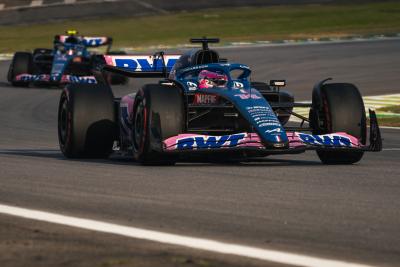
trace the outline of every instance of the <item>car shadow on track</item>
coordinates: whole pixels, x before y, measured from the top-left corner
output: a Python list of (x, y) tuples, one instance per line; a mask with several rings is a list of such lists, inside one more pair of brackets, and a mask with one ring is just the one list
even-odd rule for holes
[[(219, 160), (183, 160), (173, 166), (157, 166), (157, 169), (161, 167), (166, 168), (171, 167), (178, 168), (207, 166), (211, 165), (215, 167), (220, 166), (230, 166), (253, 167), (271, 167), (288, 166), (286, 167), (295, 166), (321, 166), (320, 161), (283, 159), (275, 158), (253, 158), (253, 159)], [(43, 158), (74, 162), (83, 162), (88, 163), (117, 165), (140, 166), (146, 168), (151, 168), (155, 166), (143, 166), (139, 163), (134, 161), (131, 157), (127, 156), (114, 155), (107, 159), (71, 159), (65, 158), (59, 150), (55, 149), (0, 149), (0, 155), (7, 155), (27, 157)]]
[(62, 154), (60, 150), (56, 149), (0, 149), (0, 156), (5, 155), (18, 156), (25, 157), (44, 158), (58, 160), (62, 161), (75, 162), (96, 163), (116, 165), (133, 165), (131, 166), (140, 165), (140, 164), (136, 162), (131, 158), (125, 157), (111, 157), (108, 159), (71, 159), (67, 158)]
[(39, 86), (31, 85), (27, 87), (19, 86), (14, 86), (7, 82), (0, 82), (0, 87), (15, 90), (30, 90), (34, 89), (45, 90), (62, 90), (63, 87), (44, 85)]
[(0, 149), (0, 155), (7, 155), (27, 157), (44, 158), (59, 160), (63, 161), (80, 162), (96, 163), (115, 164), (126, 165), (135, 164), (132, 159), (68, 159), (62, 154), (60, 150), (56, 149)]
[(63, 159), (63, 155), (58, 150), (50, 149), (0, 149), (0, 155), (7, 155), (22, 156), (33, 157), (48, 158), (59, 159)]

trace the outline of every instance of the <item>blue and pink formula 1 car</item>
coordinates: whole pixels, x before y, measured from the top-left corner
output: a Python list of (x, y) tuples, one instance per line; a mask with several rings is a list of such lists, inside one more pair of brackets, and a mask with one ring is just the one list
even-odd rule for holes
[[(27, 52), (16, 52), (11, 63), (8, 74), (8, 79), (11, 84), (15, 86), (28, 86), (31, 84), (40, 85), (61, 86), (71, 83), (98, 83), (93, 75), (93, 70), (98, 65), (103, 63), (103, 58), (88, 49), (92, 48), (96, 48), (100, 46), (107, 46), (106, 53), (110, 54), (112, 38), (108, 37), (91, 37), (79, 36), (75, 30), (67, 31), (67, 35), (56, 35), (54, 39), (54, 49), (37, 48), (33, 53)], [(109, 75), (108, 78), (111, 82), (117, 80), (112, 84), (123, 83), (128, 79), (122, 79), (115, 75)]]
[[(208, 158), (216, 156), (227, 160), (266, 156), (276, 154), (292, 154), (301, 153), (307, 150), (315, 150), (323, 163), (332, 164), (351, 164), (359, 161), (365, 151), (380, 151), (383, 147), (375, 113), (370, 110), (370, 140), (367, 146), (367, 135), (366, 116), (362, 98), (358, 90), (354, 85), (346, 83), (329, 83), (325, 80), (316, 85), (312, 93), (312, 104), (296, 103), (290, 93), (280, 90), (286, 83), (282, 80), (272, 80), (269, 84), (250, 81), (251, 70), (247, 65), (232, 63), (220, 58), (216, 51), (209, 49), (208, 44), (219, 40), (203, 38), (190, 40), (194, 43), (203, 43), (203, 48), (191, 50), (181, 55), (165, 55), (161, 53), (143, 56), (105, 56), (106, 65), (102, 69), (103, 73), (111, 72), (135, 78), (163, 78), (159, 83), (146, 85), (134, 93), (115, 99), (111, 89), (105, 80), (96, 84), (73, 84), (66, 87), (62, 93), (59, 106), (58, 121), (59, 142), (61, 150), (66, 157), (107, 157), (115, 150), (130, 154), (138, 161), (144, 164), (170, 164), (193, 157)], [(306, 106), (310, 107), (310, 114), (307, 118), (293, 112), (293, 107)], [(288, 123), (290, 116), (295, 116), (303, 120), (298, 126)]]

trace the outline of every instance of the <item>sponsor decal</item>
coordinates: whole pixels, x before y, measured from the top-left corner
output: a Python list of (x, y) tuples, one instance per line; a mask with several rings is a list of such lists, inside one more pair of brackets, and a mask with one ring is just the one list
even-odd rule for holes
[(55, 60), (62, 61), (67, 61), (68, 59), (66, 54), (62, 54), (62, 52), (58, 50), (57, 49)]
[(236, 89), (243, 89), (244, 88), (244, 84), (240, 82), (234, 81), (233, 84), (233, 88)]
[(218, 101), (218, 97), (217, 95), (207, 94), (195, 94), (194, 100), (193, 104), (201, 105), (206, 104), (216, 104)]
[(253, 99), (261, 99), (262, 97), (252, 93), (247, 93), (243, 94), (244, 93), (240, 94), (236, 94), (233, 96), (241, 98), (242, 100)]
[(184, 72), (187, 72), (195, 70), (204, 69), (210, 68), (209, 67), (209, 65), (207, 64), (203, 64), (205, 65), (198, 65), (191, 67), (186, 68), (180, 71)]
[[(106, 37), (77, 37), (81, 40), (82, 44), (88, 47), (95, 47), (107, 44), (108, 40), (108, 38)], [(70, 36), (66, 35), (61, 35), (60, 38), (60, 42), (65, 43), (66, 39)]]
[(193, 136), (180, 139), (176, 139), (176, 149), (180, 150), (191, 149), (216, 149), (226, 147), (230, 147), (237, 146), (240, 141), (246, 137), (246, 133), (242, 133), (238, 134), (219, 136)]
[(275, 126), (280, 126), (280, 124), (276, 122), (268, 122), (270, 123), (266, 122), (262, 122), (264, 123), (259, 123), (259, 127)]
[[(246, 132), (231, 135), (217, 136), (213, 136), (190, 134), (183, 134), (166, 139), (163, 143), (166, 150), (185, 150), (208, 149), (227, 149), (237, 147), (248, 147), (261, 149), (265, 148), (260, 137), (257, 133), (244, 133)], [(318, 147), (330, 146), (341, 147), (359, 147), (361, 146), (359, 142), (356, 138), (341, 132), (323, 135), (314, 135), (296, 132), (287, 132), (287, 136), (290, 142), (289, 143), (290, 148), (311, 147), (315, 149)], [(272, 145), (276, 148), (286, 147), (284, 143), (279, 143), (283, 141), (283, 137), (280, 135), (272, 135), (273, 139), (278, 143)]]
[(194, 91), (198, 89), (196, 88), (198, 88), (196, 83), (188, 81), (187, 84), (189, 92), (190, 91)]
[(281, 128), (274, 128), (276, 129), (266, 130), (265, 133), (272, 134), (280, 134), (282, 132)]
[(59, 74), (63, 72), (65, 64), (65, 62), (61, 63), (57, 63), (53, 64), (52, 71), (51, 71), (53, 75), (55, 74)]
[(83, 83), (92, 84), (96, 84), (97, 82), (95, 78), (96, 77), (90, 76), (80, 76), (64, 75), (61, 80), (62, 83)]
[[(51, 76), (47, 74), (36, 75), (26, 74), (21, 74), (16, 77), (16, 81), (35, 82), (58, 82), (57, 76)], [(98, 82), (97, 81), (94, 76), (81, 76), (63, 75), (61, 78), (60, 83), (80, 83), (95, 84)]]
[(251, 106), (253, 107), (248, 107), (246, 108), (250, 115), (254, 120), (258, 127), (273, 126), (280, 127), (281, 125), (278, 119), (275, 115), (273, 110), (268, 106)]
[(350, 138), (340, 135), (333, 134), (323, 135), (314, 135), (301, 133), (297, 133), (299, 138), (304, 144), (315, 145), (333, 146), (338, 147), (351, 147), (352, 145)]
[(107, 37), (84, 37), (82, 41), (85, 46), (94, 47), (103, 45), (107, 43), (108, 39)]
[(264, 105), (258, 105), (246, 107), (248, 113), (254, 122), (253, 124), (259, 133), (269, 142), (275, 143), (276, 142), (286, 142), (287, 138), (285, 131), (282, 126), (279, 120), (276, 116), (272, 108), (268, 104)]
[(21, 74), (15, 77), (16, 82), (17, 81), (23, 81), (27, 82), (34, 81), (49, 81), (50, 79), (50, 75), (45, 74), (37, 75), (25, 74)]
[[(133, 71), (162, 71), (164, 67), (162, 58), (151, 56), (128, 56), (120, 55), (122, 56), (114, 55), (116, 56), (105, 55), (105, 59), (108, 65), (110, 65), (122, 68), (126, 68)], [(167, 70), (171, 70), (174, 65), (180, 56), (178, 55), (165, 55), (164, 58)]]

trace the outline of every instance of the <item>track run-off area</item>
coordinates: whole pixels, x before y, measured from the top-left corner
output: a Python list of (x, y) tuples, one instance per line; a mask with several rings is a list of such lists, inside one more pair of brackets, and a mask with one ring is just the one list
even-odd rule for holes
[[(344, 266), (398, 266), (400, 261), (400, 178), (400, 129), (383, 128), (384, 152), (366, 154), (360, 163), (349, 166), (323, 166), (314, 152), (299, 155), (273, 156), (251, 162), (233, 163), (180, 163), (171, 167), (152, 167), (140, 166), (129, 158), (113, 157), (108, 160), (69, 160), (64, 158), (58, 148), (57, 129), (57, 108), (60, 90), (44, 88), (13, 88), (5, 81), (9, 61), (0, 61), (0, 70), (0, 223), (0, 266), (74, 266)], [(400, 40), (387, 40), (307, 45), (267, 46), (219, 49), (221, 57), (249, 65), (253, 71), (252, 80), (287, 79), (287, 88), (300, 101), (310, 101), (313, 84), (331, 76), (335, 81), (354, 83), (365, 97), (399, 94)], [(114, 95), (119, 96), (135, 91), (145, 81), (132, 81), (126, 86), (115, 88)]]

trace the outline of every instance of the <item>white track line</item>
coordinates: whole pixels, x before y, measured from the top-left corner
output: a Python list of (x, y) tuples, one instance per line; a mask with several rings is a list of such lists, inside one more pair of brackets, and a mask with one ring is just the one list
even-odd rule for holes
[(379, 128), (383, 129), (387, 129), (400, 130), (400, 127), (388, 126), (379, 126)]
[[(89, 4), (93, 4), (109, 2), (113, 2), (124, 1), (122, 0), (83, 0), (79, 1), (71, 0), (60, 0), (59, 2), (49, 3), (44, 3), (43, 4), (43, 0), (32, 0), (32, 1), (29, 5), (13, 6), (9, 7), (5, 6), (4, 7), (1, 11), (17, 10), (31, 8), (50, 7), (68, 5), (76, 5)], [(38, 1), (42, 2), (40, 5), (34, 4), (32, 6), (32, 3)]]
[(31, 7), (38, 7), (43, 5), (43, 0), (32, 0), (30, 4)]
[(158, 12), (162, 14), (169, 14), (169, 12), (161, 8), (155, 7), (155, 6), (150, 4), (145, 1), (135, 0), (130, 0), (141, 6), (154, 11)]
[(264, 249), (253, 247), (234, 244), (221, 242), (213, 240), (197, 238), (167, 233), (120, 225), (98, 221), (68, 216), (52, 213), (22, 208), (0, 204), (0, 213), (41, 221), (95, 231), (119, 235), (127, 237), (140, 239), (180, 246), (208, 251), (216, 253), (228, 254), (289, 265), (313, 267), (371, 267), (368, 265), (358, 264), (343, 261), (333, 260), (273, 250)]

